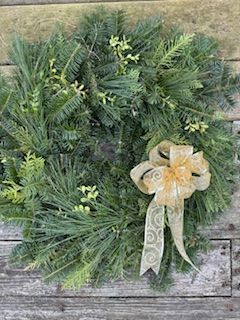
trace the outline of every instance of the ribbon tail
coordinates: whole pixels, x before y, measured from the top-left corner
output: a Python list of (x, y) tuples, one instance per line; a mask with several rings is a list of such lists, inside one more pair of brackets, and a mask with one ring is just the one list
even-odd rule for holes
[(183, 228), (184, 208), (184, 200), (180, 198), (175, 206), (167, 206), (167, 212), (169, 224), (174, 241), (175, 244), (179, 252), (183, 259), (189, 263), (193, 268), (199, 272), (201, 271), (192, 263), (192, 262), (186, 252), (184, 247), (183, 236)]
[(154, 198), (149, 205), (146, 216), (144, 242), (144, 246), (142, 254), (140, 272), (140, 276), (144, 274), (148, 269), (152, 269), (158, 275), (163, 254), (164, 244), (164, 231), (163, 233), (164, 225), (164, 213), (165, 209), (164, 206), (156, 204)]

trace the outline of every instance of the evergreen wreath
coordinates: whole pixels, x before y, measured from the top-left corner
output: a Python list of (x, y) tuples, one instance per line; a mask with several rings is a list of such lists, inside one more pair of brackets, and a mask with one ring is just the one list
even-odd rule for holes
[[(86, 16), (78, 29), (70, 37), (57, 29), (48, 40), (30, 43), (16, 37), (10, 57), (17, 68), (11, 82), (1, 77), (0, 92), (1, 116), (0, 121), (1, 143), (0, 147), (1, 165), (0, 219), (22, 227), (24, 240), (13, 249), (10, 261), (42, 270), (45, 280), (59, 282), (66, 288), (80, 288), (86, 281), (98, 286), (110, 279), (134, 277), (139, 274), (140, 262), (143, 247), (145, 216), (151, 198), (136, 187), (130, 177), (130, 171), (138, 164), (148, 158), (148, 152), (163, 140), (168, 140), (178, 145), (194, 145), (194, 152), (203, 150), (205, 159), (210, 163), (211, 185), (206, 191), (194, 193), (185, 203), (184, 234), (185, 248), (192, 261), (196, 262), (196, 252), (207, 248), (208, 242), (198, 231), (198, 226), (210, 224), (218, 212), (225, 210), (229, 204), (237, 168), (235, 162), (237, 141), (223, 113), (234, 106), (233, 94), (239, 92), (240, 76), (232, 72), (231, 67), (218, 57), (218, 46), (215, 40), (200, 34), (186, 34), (174, 27), (168, 28), (159, 17), (140, 21), (133, 27), (129, 27), (126, 14), (122, 11), (108, 12), (101, 10)], [(154, 289), (164, 289), (171, 283), (170, 266), (174, 265), (177, 271), (187, 271), (192, 267), (178, 254), (169, 229), (169, 220), (165, 217), (164, 227), (165, 246), (159, 274), (148, 277)]]

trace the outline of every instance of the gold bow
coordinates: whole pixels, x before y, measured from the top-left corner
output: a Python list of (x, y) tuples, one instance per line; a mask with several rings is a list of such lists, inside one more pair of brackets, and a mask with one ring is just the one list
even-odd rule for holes
[(184, 199), (190, 198), (195, 190), (203, 191), (209, 187), (211, 175), (209, 172), (209, 163), (203, 157), (203, 152), (201, 151), (193, 154), (193, 146), (185, 145), (176, 145), (169, 141), (165, 140), (159, 144), (149, 152), (149, 161), (144, 161), (131, 170), (130, 176), (134, 182), (143, 193), (150, 194), (155, 194), (153, 199), (150, 203), (148, 208), (146, 217), (144, 245), (141, 262), (140, 275), (144, 274), (150, 267), (156, 274), (159, 272), (164, 246), (164, 233), (163, 235), (165, 206), (167, 213), (169, 225), (175, 244), (181, 256), (196, 269), (198, 270), (191, 261), (185, 250), (183, 240), (183, 227)]

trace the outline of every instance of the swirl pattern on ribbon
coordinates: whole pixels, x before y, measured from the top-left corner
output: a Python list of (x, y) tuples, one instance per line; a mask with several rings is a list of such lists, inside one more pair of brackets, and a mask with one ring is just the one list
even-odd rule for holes
[(141, 263), (140, 275), (144, 274), (150, 267), (156, 273), (158, 273), (160, 266), (161, 261), (163, 252), (162, 252), (164, 245), (163, 227), (164, 223), (164, 206), (158, 206), (154, 200), (152, 200), (148, 208), (146, 219), (145, 229), (145, 233), (144, 246)]

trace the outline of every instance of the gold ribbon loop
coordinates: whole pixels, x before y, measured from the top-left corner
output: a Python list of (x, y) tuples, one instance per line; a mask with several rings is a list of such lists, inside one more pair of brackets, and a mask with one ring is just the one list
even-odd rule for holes
[(146, 161), (141, 163), (133, 169), (131, 171), (130, 175), (132, 179), (134, 182), (143, 193), (149, 194), (147, 186), (144, 184), (143, 179), (142, 180), (144, 174), (155, 167), (150, 161)]
[(142, 256), (140, 274), (141, 275), (151, 268), (157, 274), (159, 270), (163, 253), (164, 245), (164, 215), (165, 205), (167, 208), (167, 215), (174, 242), (181, 256), (197, 270), (198, 270), (191, 261), (184, 248), (183, 235), (184, 199), (190, 198), (195, 190), (203, 191), (209, 187), (211, 176), (209, 172), (209, 164), (203, 157), (203, 152), (198, 152), (193, 155), (193, 146), (188, 146), (184, 145), (178, 146), (169, 141), (165, 140), (159, 144), (149, 152), (149, 160), (141, 163), (131, 170), (130, 176), (134, 182), (143, 193), (150, 194), (155, 194), (153, 199), (149, 205), (146, 217), (144, 245)]

